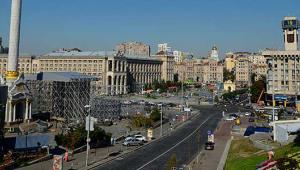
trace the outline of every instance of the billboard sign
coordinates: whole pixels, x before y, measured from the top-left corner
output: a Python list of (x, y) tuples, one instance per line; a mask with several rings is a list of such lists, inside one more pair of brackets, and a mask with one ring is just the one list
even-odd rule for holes
[(53, 155), (53, 165), (52, 170), (62, 170), (63, 168), (63, 156), (59, 155)]

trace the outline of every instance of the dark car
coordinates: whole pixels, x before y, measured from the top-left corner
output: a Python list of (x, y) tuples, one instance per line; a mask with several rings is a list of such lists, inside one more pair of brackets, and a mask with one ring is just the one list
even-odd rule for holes
[(249, 122), (254, 122), (255, 120), (255, 118), (251, 117), (250, 117), (248, 121)]
[(239, 118), (239, 115), (235, 114), (231, 114), (228, 116), (232, 117)]
[(212, 142), (206, 142), (205, 145), (205, 150), (214, 150), (214, 143)]

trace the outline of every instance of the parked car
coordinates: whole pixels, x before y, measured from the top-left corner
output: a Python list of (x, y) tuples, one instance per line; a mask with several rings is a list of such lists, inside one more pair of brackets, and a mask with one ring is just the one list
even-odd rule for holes
[(125, 142), (126, 141), (130, 140), (134, 138), (133, 136), (128, 136), (125, 138)]
[(252, 114), (249, 112), (245, 112), (245, 116), (250, 116)]
[(231, 117), (238, 118), (239, 116), (240, 115), (234, 113), (229, 115)]
[(223, 118), (228, 121), (232, 121), (236, 119), (236, 118), (232, 116), (228, 116), (230, 117)]
[(214, 143), (209, 141), (205, 143), (205, 150), (214, 150)]
[(147, 141), (146, 137), (145, 137), (141, 135), (134, 135), (134, 138), (139, 140), (143, 142), (147, 142)]
[(256, 120), (252, 117), (250, 117), (248, 121), (249, 122), (254, 122)]
[(133, 138), (132, 139), (126, 140), (123, 142), (123, 145), (126, 146), (132, 146), (143, 145), (143, 142), (137, 139)]

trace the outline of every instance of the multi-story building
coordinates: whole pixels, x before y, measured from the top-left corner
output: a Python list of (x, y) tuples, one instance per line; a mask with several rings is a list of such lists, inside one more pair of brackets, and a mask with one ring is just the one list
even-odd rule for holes
[(158, 52), (162, 51), (167, 52), (172, 52), (172, 48), (167, 45), (169, 44), (165, 43), (161, 43), (163, 44), (158, 44)]
[(150, 46), (141, 42), (123, 42), (125, 43), (118, 44), (116, 47), (116, 51), (122, 52), (122, 53), (130, 55), (145, 56), (150, 56)]
[(252, 62), (253, 66), (252, 65), (253, 72), (256, 76), (255, 77), (255, 81), (259, 80), (261, 78), (265, 77), (267, 73), (267, 66), (266, 59), (263, 55), (256, 53), (251, 54), (249, 57), (248, 56), (250, 62)]
[[(151, 83), (156, 80), (173, 81), (174, 73), (173, 69), (174, 61), (174, 57), (163, 52), (156, 55), (155, 57), (130, 55), (122, 54), (114, 52), (105, 52), (101, 51), (95, 52), (83, 52), (79, 50), (62, 50), (35, 57), (31, 56), (24, 56), (19, 58), (19, 65), (18, 69), (23, 73), (54, 72), (77, 72), (98, 77), (93, 87), (100, 93), (113, 95), (118, 94), (125, 94), (129, 92), (128, 90), (132, 91), (140, 91), (145, 83)], [(4, 76), (7, 66), (7, 55), (0, 55), (0, 73)]]
[(281, 102), (285, 100), (289, 102), (295, 102), (295, 96), (298, 96), (299, 92), (300, 82), (300, 52), (298, 49), (298, 30), (300, 26), (299, 20), (295, 17), (285, 17), (282, 22), (282, 26), (284, 38), (284, 44), (285, 50), (280, 51), (272, 50), (267, 50), (262, 52), (262, 55), (266, 57), (267, 62), (268, 66), (267, 75), (267, 100), (271, 101), (273, 92), (275, 94), (274, 98), (277, 102)]
[(219, 60), (217, 49), (216, 47), (213, 47), (211, 52), (209, 54), (208, 58), (202, 59), (193, 59), (193, 55), (187, 55), (187, 57), (183, 60), (179, 62), (177, 62), (174, 66), (174, 71), (178, 76), (179, 81), (193, 80), (193, 81), (197, 83), (214, 84), (219, 83), (223, 83), (223, 64), (217, 60)]
[(223, 64), (213, 59), (205, 59), (201, 61), (201, 82), (208, 84), (222, 83), (223, 81)]
[(8, 52), (8, 47), (4, 47), (2, 43), (2, 37), (0, 37), (0, 54), (4, 54), (2, 53), (7, 54)]
[[(19, 71), (23, 73), (32, 73), (33, 71), (33, 61), (35, 57), (34, 56), (22, 55), (21, 55), (18, 60)], [(7, 54), (0, 54), (0, 73), (1, 75), (5, 75), (7, 67)]]
[(174, 61), (177, 63), (182, 62), (184, 59), (184, 53), (181, 51), (175, 50), (173, 51)]
[(158, 58), (161, 62), (162, 60), (161, 71), (162, 69), (161, 75), (162, 73), (161, 79), (167, 81), (173, 81), (174, 79), (174, 66), (175, 62), (174, 60), (174, 56), (169, 54), (168, 51), (161, 51), (156, 54), (157, 60)]
[(251, 81), (252, 67), (252, 62), (250, 61), (249, 60), (248, 56), (244, 56), (242, 55), (236, 58), (235, 76), (236, 74), (236, 87), (239, 88), (247, 87), (251, 85)]
[(235, 66), (235, 62), (236, 60), (233, 54), (234, 53), (227, 53), (225, 59), (224, 65), (225, 69), (229, 71), (229, 72), (234, 71)]
[(175, 62), (174, 67), (174, 73), (178, 75), (178, 81), (183, 81), (190, 80), (195, 81), (197, 80), (195, 72), (195, 63), (196, 61), (192, 59), (186, 59), (180, 62)]
[(162, 72), (166, 72), (162, 70), (162, 65), (163, 61), (154, 58), (144, 57), (128, 56), (126, 57), (127, 63), (127, 70), (128, 84), (129, 90), (130, 92), (135, 91), (141, 91), (143, 87), (144, 84), (151, 84), (154, 80), (161, 81), (162, 79)]

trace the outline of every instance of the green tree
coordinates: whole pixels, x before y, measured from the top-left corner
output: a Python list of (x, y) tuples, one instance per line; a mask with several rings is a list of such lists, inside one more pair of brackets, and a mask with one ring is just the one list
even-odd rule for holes
[(151, 113), (150, 115), (150, 119), (155, 122), (156, 121), (160, 120), (161, 115), (161, 111), (157, 108), (154, 108)]
[(232, 80), (230, 81), (234, 82), (235, 80), (235, 75), (233, 71), (229, 72), (231, 71), (228, 71), (225, 67), (223, 70), (223, 77), (224, 81)]
[(218, 103), (219, 101), (219, 99), (217, 95), (216, 95), (214, 99), (214, 102)]
[(175, 167), (176, 167), (177, 159), (176, 160), (176, 156), (177, 155), (173, 154), (172, 155), (168, 161), (167, 164), (167, 170), (172, 170), (174, 166)]
[[(60, 145), (74, 149), (82, 146), (86, 144), (86, 137), (87, 133), (85, 129), (85, 126), (81, 125), (73, 129), (71, 129), (69, 133), (65, 135), (61, 134), (56, 135), (55, 138), (57, 145)], [(111, 135), (110, 133), (107, 133), (102, 129), (96, 126), (95, 126), (93, 131), (90, 132), (91, 144), (95, 144), (95, 146), (98, 146), (100, 144), (109, 144)]]
[(175, 84), (177, 81), (178, 83), (179, 77), (178, 73), (175, 73), (174, 76), (174, 80)]
[(257, 77), (256, 73), (252, 73), (250, 77), (251, 81), (251, 83), (252, 85), (255, 81), (256, 75)]
[(284, 112), (284, 110), (282, 109), (280, 109), (277, 114), (278, 116), (278, 120), (281, 120), (283, 116)]

